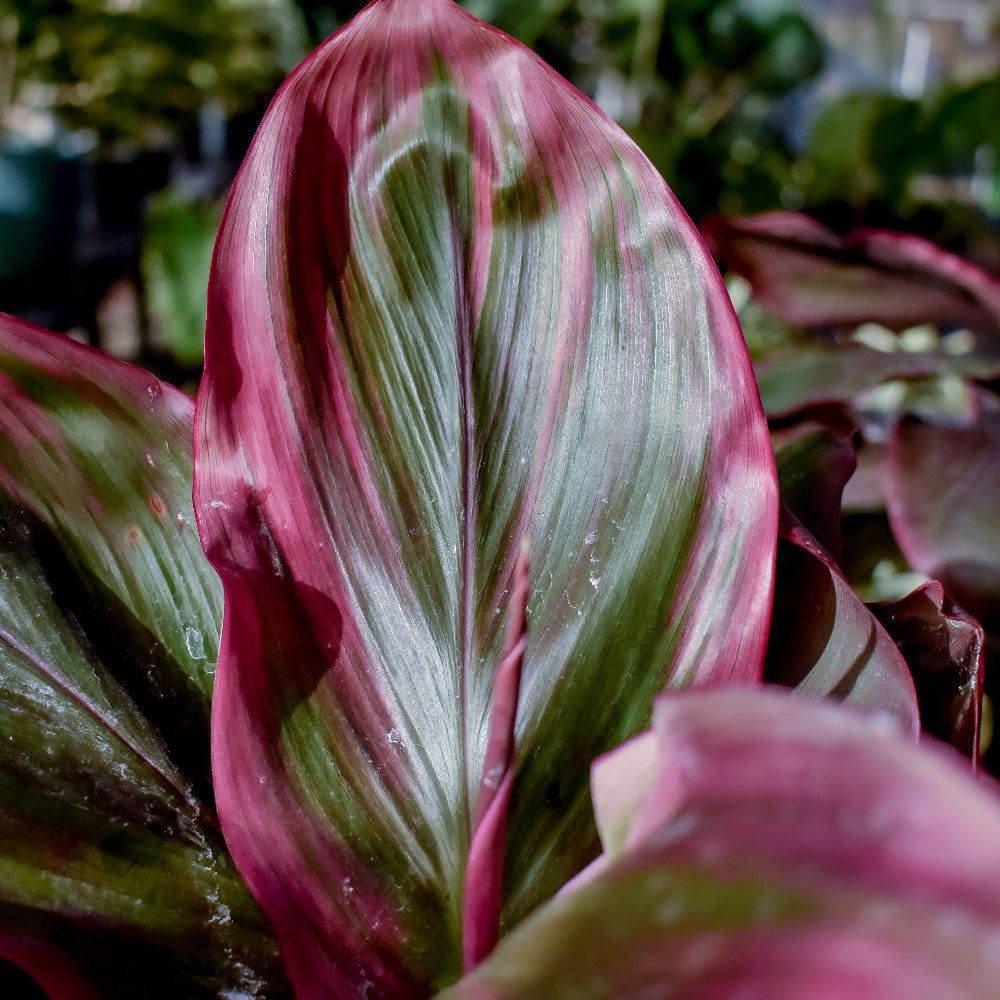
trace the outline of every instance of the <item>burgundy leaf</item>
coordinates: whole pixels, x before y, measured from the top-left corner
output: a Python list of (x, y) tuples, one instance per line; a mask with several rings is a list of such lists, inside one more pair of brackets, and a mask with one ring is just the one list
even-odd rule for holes
[(906, 558), (917, 571), (941, 581), (949, 596), (992, 631), (1000, 629), (1000, 472), (1000, 412), (995, 407), (995, 396), (983, 394), (978, 417), (970, 424), (935, 425), (910, 416), (900, 419), (890, 440), (887, 468), (887, 503), (892, 529)]
[(749, 280), (758, 302), (788, 322), (808, 327), (855, 325), (871, 320), (896, 330), (927, 322), (948, 326), (962, 326), (991, 335), (1000, 334), (1000, 282), (977, 267), (915, 235), (878, 230), (858, 230), (842, 238), (808, 216), (790, 212), (774, 212), (746, 218), (713, 217), (705, 222), (702, 230), (716, 258)]
[(498, 939), (503, 898), (503, 868), (507, 821), (516, 763), (515, 750), (516, 721), (527, 632), (526, 614), (529, 586), (528, 547), (524, 542), (515, 570), (509, 605), (509, 614), (502, 656), (495, 675), (489, 737), (486, 750), (465, 880), (463, 907), (463, 967), (470, 970), (489, 954)]
[(845, 487), (857, 468), (857, 454), (850, 433), (841, 433), (825, 427), (806, 429), (793, 440), (787, 442), (776, 454), (781, 500), (802, 524), (838, 563), (842, 549), (841, 529), (841, 502)]
[[(9, 961), (35, 982), (44, 995), (55, 1000), (99, 1000), (100, 995), (72, 964), (65, 952), (37, 937), (0, 932), (0, 959)], [(12, 1000), (21, 1000), (18, 995)]]
[(896, 643), (907, 662), (915, 681), (923, 730), (953, 745), (976, 764), (979, 757), (979, 736), (983, 690), (983, 631), (978, 622), (955, 605), (945, 594), (939, 581), (930, 581), (900, 600), (869, 605), (870, 609)]

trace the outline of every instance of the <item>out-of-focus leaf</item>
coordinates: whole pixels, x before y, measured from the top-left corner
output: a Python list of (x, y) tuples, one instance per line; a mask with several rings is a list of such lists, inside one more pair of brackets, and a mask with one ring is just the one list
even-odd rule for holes
[[(0, 988), (5, 996), (20, 1000), (48, 1000), (53, 997), (72, 997), (81, 1000), (98, 1000), (98, 995), (87, 981), (81, 977), (68, 958), (54, 946), (41, 939), (15, 933), (0, 932)], [(12, 961), (7, 961), (6, 956), (10, 954)]]
[(887, 490), (888, 512), (896, 538), (909, 563), (919, 571), (942, 582), (949, 596), (992, 631), (1000, 629), (1000, 486), (1000, 413), (995, 408), (995, 396), (985, 394), (977, 418), (967, 425), (935, 425), (910, 416), (899, 420), (889, 444)]
[(926, 155), (933, 158), (930, 168), (943, 172), (962, 170), (971, 173), (975, 165), (976, 157), (986, 147), (991, 147), (995, 157), (1000, 158), (1000, 139), (995, 130), (982, 128), (1000, 99), (1000, 79), (993, 77), (969, 83), (946, 86), (939, 96), (926, 131)]
[(924, 731), (953, 745), (975, 763), (979, 755), (979, 736), (983, 689), (983, 631), (981, 625), (950, 601), (939, 581), (930, 581), (901, 600), (870, 605), (870, 609), (890, 634), (908, 663), (915, 682)]
[(142, 269), (151, 315), (155, 322), (161, 346), (178, 362), (189, 365), (200, 365), (203, 355), (207, 286), (213, 247), (221, 213), (220, 205), (188, 201), (167, 190), (149, 200), (146, 211), (142, 251)]
[(917, 236), (880, 230), (858, 230), (842, 238), (807, 216), (790, 212), (777, 212), (742, 218), (712, 217), (703, 224), (703, 232), (716, 258), (749, 280), (759, 302), (789, 323), (807, 326), (852, 326), (871, 320), (898, 331), (926, 322), (967, 328), (993, 336), (1000, 335), (1000, 282), (975, 266)]
[(636, 812), (641, 807), (646, 794), (658, 777), (660, 768), (660, 752), (656, 734), (650, 730), (636, 736), (614, 751), (599, 758), (591, 768), (591, 796), (605, 857), (616, 858), (624, 851)]
[[(220, 587), (198, 544), (191, 505), (193, 403), (150, 376), (64, 339), (3, 316), (0, 322), (0, 728), (0, 926), (6, 956), (31, 971), (42, 946), (63, 956), (64, 972), (49, 960), (52, 982), (86, 981), (102, 997), (216, 996), (227, 990), (251, 996), (280, 995), (282, 978), (272, 935), (226, 852), (214, 813), (209, 779), (208, 716), (220, 615)], [(67, 984), (52, 995), (77, 997)]]
[(812, 205), (845, 198), (852, 206), (863, 208), (873, 201), (899, 203), (907, 194), (907, 181), (925, 160), (925, 153), (917, 136), (920, 125), (920, 106), (918, 102), (882, 92), (854, 91), (826, 103), (812, 124), (805, 154), (806, 198)]
[(943, 350), (920, 352), (898, 351), (884, 352), (853, 342), (832, 344), (815, 344), (776, 349), (757, 361), (755, 367), (763, 405), (769, 417), (784, 417), (816, 407), (832, 404), (848, 404), (860, 394), (893, 379), (915, 380), (937, 375), (958, 375), (974, 379), (988, 380), (1000, 376), (1000, 358), (982, 351), (952, 355)]
[(845, 486), (843, 494), (843, 512), (847, 515), (873, 515), (885, 511), (885, 462), (887, 450), (887, 443), (862, 441), (857, 449), (857, 467), (851, 478)]
[(270, 110), (237, 182), (222, 226), (210, 291), (206, 376), (199, 403), (198, 517), (205, 545), (226, 586), (226, 627), (213, 712), (217, 793), (227, 838), (242, 872), (274, 921), (295, 985), (303, 997), (370, 988), (373, 996), (443, 984), (460, 972), (461, 899), (514, 567), (524, 538), (532, 545), (527, 642), (518, 706), (503, 921), (521, 919), (596, 854), (597, 840), (586, 792), (590, 761), (644, 726), (653, 694), (668, 684), (757, 678), (768, 612), (776, 516), (773, 465), (746, 353), (717, 272), (667, 188), (631, 141), (530, 52), (443, 0), (418, 4), (380, 0), (326, 44), (290, 79)]
[(783, 504), (779, 532), (773, 615), (765, 666), (765, 679), (813, 695), (828, 695), (895, 716), (908, 733), (916, 735), (920, 728), (915, 690), (906, 662), (886, 632), (849, 585), (828, 549), (840, 550), (840, 497), (856, 463), (851, 441), (826, 429), (809, 431), (777, 452), (777, 463)]
[(829, 998), (993, 998), (1000, 961), (1000, 809), (995, 784), (977, 781), (949, 747), (917, 747), (901, 739), (893, 727), (838, 707), (771, 691), (732, 690), (678, 693), (659, 700), (654, 715), (661, 765), (656, 781), (640, 777), (640, 802), (620, 852), (597, 866), (594, 876), (553, 900), (503, 940), (490, 958), (441, 1000), (556, 1000), (653, 996), (697, 1000), (744, 995), (786, 1000), (807, 996)]

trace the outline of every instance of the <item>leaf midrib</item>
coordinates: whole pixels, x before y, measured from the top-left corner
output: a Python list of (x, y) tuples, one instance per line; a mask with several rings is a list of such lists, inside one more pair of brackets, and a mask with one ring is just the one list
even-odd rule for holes
[(73, 686), (56, 668), (39, 657), (6, 628), (0, 625), (0, 641), (19, 657), (31, 665), (33, 669), (58, 691), (87, 714), (145, 767), (154, 774), (168, 791), (188, 807), (197, 808), (189, 792), (164, 768), (159, 764), (104, 711)]

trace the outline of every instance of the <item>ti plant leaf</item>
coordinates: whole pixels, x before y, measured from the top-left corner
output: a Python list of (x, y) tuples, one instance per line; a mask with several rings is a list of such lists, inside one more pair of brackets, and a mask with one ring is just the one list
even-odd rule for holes
[[(1000, 965), (1000, 801), (995, 783), (975, 780), (960, 757), (945, 746), (919, 747), (901, 739), (893, 725), (834, 706), (767, 689), (667, 694), (656, 703), (653, 746), (646, 736), (616, 752), (645, 761), (633, 774), (631, 796), (622, 789), (630, 769), (597, 764), (594, 775), (595, 803), (607, 812), (599, 821), (617, 835), (600, 863), (501, 942), (491, 957), (440, 1000), (595, 1000), (647, 996), (703, 1000), (739, 996), (787, 1000), (806, 996), (830, 998), (992, 998)], [(609, 780), (618, 790), (608, 798), (601, 787)]]
[(996, 502), (1000, 491), (1000, 402), (991, 392), (979, 391), (976, 417), (966, 424), (934, 424), (909, 416), (899, 420), (891, 437), (887, 465), (887, 508), (895, 537), (907, 559), (915, 569), (941, 581), (951, 598), (993, 632), (1000, 631), (1000, 505)]
[(150, 376), (51, 333), (0, 316), (0, 733), (0, 953), (36, 977), (53, 997), (81, 997), (81, 981), (101, 997), (209, 997), (228, 991), (248, 996), (281, 996), (283, 979), (272, 934), (227, 854), (214, 812), (209, 780), (208, 715), (221, 607), (220, 586), (199, 547), (191, 505), (193, 402)]
[[(746, 352), (723, 286), (695, 231), (647, 160), (605, 116), (523, 47), (444, 0), (378, 0), (317, 51), (285, 84), (261, 127), (228, 205), (214, 259), (197, 441), (196, 507), (205, 548), (224, 581), (227, 608), (213, 712), (213, 748), (220, 816), (237, 864), (274, 924), (299, 995), (422, 993), (458, 978), (471, 906), (512, 926), (595, 856), (598, 846), (587, 794), (589, 762), (647, 724), (652, 696), (666, 685), (758, 679), (768, 614), (776, 520), (773, 462)], [(530, 544), (525, 647), (517, 690), (494, 698), (519, 553)], [(502, 900), (494, 873), (504, 839), (477, 824), (479, 790), (511, 773)], [(480, 942), (495, 939), (497, 927), (475, 927)], [(466, 944), (465, 965), (489, 946)]]
[(915, 235), (878, 230), (858, 230), (842, 238), (808, 216), (790, 212), (775, 212), (744, 218), (713, 217), (704, 223), (703, 232), (716, 258), (748, 279), (759, 302), (786, 321), (803, 326), (852, 326), (869, 320), (897, 330), (928, 322), (946, 326), (966, 327), (995, 339), (1000, 333), (1000, 282), (975, 266)]
[(780, 521), (773, 618), (767, 652), (765, 678), (809, 694), (828, 695), (895, 716), (908, 734), (917, 735), (920, 725), (915, 687), (906, 661), (881, 624), (851, 588), (829, 550), (840, 550), (839, 514), (842, 491), (856, 464), (850, 441), (825, 429), (810, 431), (778, 451), (777, 462), (783, 504)]
[(954, 746), (976, 764), (979, 758), (984, 672), (983, 648), (984, 636), (982, 626), (950, 600), (940, 582), (931, 580), (900, 600), (869, 605), (870, 609), (894, 640), (908, 664), (916, 686), (923, 730)]
[(991, 380), (1000, 377), (1000, 360), (995, 354), (977, 350), (953, 355), (942, 349), (914, 352), (899, 350), (886, 353), (853, 341), (830, 344), (816, 343), (776, 348), (757, 361), (755, 368), (764, 409), (769, 418), (784, 418), (821, 407), (849, 410), (861, 394), (893, 379), (916, 380), (936, 376), (953, 375), (973, 380)]

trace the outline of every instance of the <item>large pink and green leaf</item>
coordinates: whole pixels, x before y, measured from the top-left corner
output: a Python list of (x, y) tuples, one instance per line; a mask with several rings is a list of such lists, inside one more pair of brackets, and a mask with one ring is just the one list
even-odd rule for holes
[(0, 954), (35, 975), (53, 997), (79, 997), (81, 982), (103, 997), (216, 995), (227, 990), (250, 996), (281, 995), (283, 979), (272, 934), (227, 854), (214, 812), (209, 776), (208, 713), (221, 610), (221, 589), (197, 542), (191, 500), (193, 402), (150, 376), (72, 342), (0, 316), (0, 733)]
[[(445, 0), (377, 0), (293, 74), (272, 105), (234, 188), (218, 242), (210, 291), (205, 380), (199, 406), (196, 506), (206, 551), (224, 579), (227, 608), (213, 714), (214, 767), (222, 822), (238, 865), (276, 926), (293, 980), (303, 997), (369, 989), (373, 995), (425, 990), (459, 975), (463, 920), (500, 909), (495, 874), (506, 824), (503, 924), (519, 920), (594, 856), (598, 844), (586, 794), (589, 762), (646, 724), (652, 695), (665, 686), (760, 677), (777, 515), (772, 459), (744, 346), (719, 278), (687, 219), (650, 165), (614, 125), (528, 51)], [(495, 691), (517, 562), (526, 542), (531, 550), (523, 661)], [(465, 962), (474, 961), (497, 931), (480, 927)], [(478, 817), (480, 788), (510, 781)]]
[[(1000, 963), (1000, 800), (995, 783), (975, 780), (959, 756), (943, 746), (917, 747), (901, 738), (894, 725), (835, 706), (766, 690), (734, 690), (667, 695), (657, 703), (653, 731), (597, 765), (593, 783), (601, 827), (614, 832), (606, 857), (500, 943), (491, 957), (443, 998), (475, 1000), (656, 997), (710, 998), (756, 995), (775, 1000), (809, 997), (896, 998), (993, 997)], [(619, 767), (615, 755), (625, 755), (628, 767)]]

